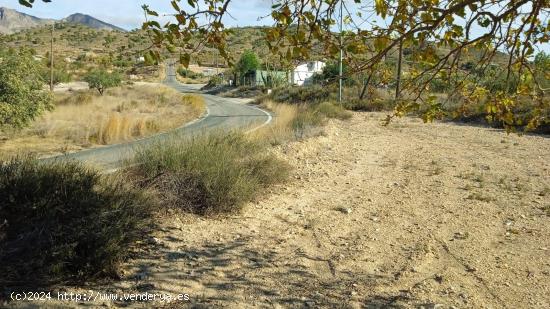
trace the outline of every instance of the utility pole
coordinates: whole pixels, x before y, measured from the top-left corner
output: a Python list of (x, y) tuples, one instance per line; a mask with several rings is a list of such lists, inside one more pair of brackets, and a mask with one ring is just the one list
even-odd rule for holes
[(343, 1), (345, 0), (340, 0), (340, 27), (339, 25), (340, 31), (340, 46), (339, 67), (339, 101), (340, 105), (342, 103), (343, 91)]
[(401, 81), (402, 71), (403, 51), (403, 38), (401, 38), (399, 42), (399, 46), (397, 68), (396, 84), (396, 88), (395, 99), (399, 100), (401, 96)]
[(52, 24), (51, 33), (51, 37), (50, 56), (50, 91), (54, 92), (54, 58), (53, 53), (54, 35), (55, 23)]

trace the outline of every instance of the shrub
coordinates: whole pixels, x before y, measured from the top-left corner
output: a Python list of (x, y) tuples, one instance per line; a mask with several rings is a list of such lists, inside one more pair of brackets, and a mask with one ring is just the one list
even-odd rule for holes
[(56, 94), (56, 105), (83, 105), (91, 103), (93, 100), (93, 94), (88, 90), (78, 90), (80, 91), (69, 92), (68, 95), (62, 94)]
[(179, 208), (195, 213), (205, 215), (231, 213), (241, 210), (245, 203), (255, 198), (266, 186), (285, 180), (289, 169), (286, 164), (265, 151), (264, 145), (246, 138), (242, 133), (216, 133), (211, 135), (193, 137), (188, 140), (175, 139), (156, 144), (151, 147), (138, 151), (135, 160), (135, 165), (129, 172), (145, 178), (145, 182), (159, 194), (165, 205)]
[(333, 118), (337, 119), (344, 120), (351, 118), (351, 113), (347, 111), (346, 111), (342, 105), (338, 105), (332, 102), (325, 102), (321, 103), (316, 107), (316, 111), (320, 113), (328, 118)]
[(181, 67), (179, 69), (178, 67), (177, 73), (181, 76), (185, 78), (188, 78), (195, 79), (203, 77), (203, 74), (199, 73), (196, 73), (188, 69)]
[(395, 100), (391, 99), (379, 99), (365, 100), (353, 99), (344, 102), (344, 107), (349, 110), (356, 111), (390, 111), (394, 109), (396, 105)]
[[(56, 85), (62, 83), (67, 83), (71, 81), (71, 76), (66, 70), (54, 69), (53, 80), (54, 85)], [(44, 67), (41, 73), (42, 75), (42, 79), (48, 83), (50, 82), (51, 75), (50, 68)]]
[(292, 130), (293, 128), (294, 133), (297, 138), (302, 138), (310, 130), (315, 127), (322, 125), (325, 118), (319, 113), (317, 113), (309, 109), (301, 109), (293, 120), (291, 124)]
[(311, 85), (309, 86), (300, 86), (281, 88), (274, 89), (268, 98), (274, 101), (279, 103), (300, 104), (304, 103), (309, 104), (322, 102), (333, 99), (336, 99), (336, 93), (332, 91), (330, 87), (318, 85)]
[(0, 245), (0, 286), (45, 286), (61, 282), (73, 282), (107, 276), (116, 276), (117, 267), (129, 254), (129, 249), (140, 236), (142, 229), (147, 222), (148, 210), (151, 204), (148, 198), (138, 191), (126, 187), (119, 181), (102, 177), (95, 171), (84, 167), (77, 163), (64, 163), (58, 162), (46, 163), (26, 158), (0, 163)]
[(207, 85), (204, 86), (204, 89), (210, 89), (218, 86), (223, 85), (224, 81), (222, 77), (217, 75), (215, 75), (210, 78), (207, 84)]

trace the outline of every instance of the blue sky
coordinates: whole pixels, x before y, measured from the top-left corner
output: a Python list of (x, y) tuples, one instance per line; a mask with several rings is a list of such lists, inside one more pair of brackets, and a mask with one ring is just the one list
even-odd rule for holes
[[(36, 0), (33, 8), (29, 9), (19, 5), (17, 0), (0, 0), (0, 7), (8, 7), (38, 17), (60, 19), (74, 13), (81, 13), (90, 15), (104, 21), (129, 30), (140, 27), (144, 19), (141, 7), (144, 4), (148, 4), (151, 8), (156, 10), (160, 13), (173, 13), (174, 11), (169, 0), (72, 0), (54, 0), (50, 3), (44, 3), (40, 0)], [(232, 3), (229, 12), (233, 18), (229, 17), (225, 20), (227, 25), (234, 26), (262, 25), (269, 24), (269, 20), (264, 20), (258, 21), (258, 16), (264, 16), (268, 14), (271, 6), (271, 0), (239, 0)]]

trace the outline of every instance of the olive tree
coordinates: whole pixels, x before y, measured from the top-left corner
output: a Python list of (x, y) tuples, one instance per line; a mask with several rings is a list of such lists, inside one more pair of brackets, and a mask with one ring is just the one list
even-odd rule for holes
[(119, 74), (115, 72), (111, 73), (101, 69), (97, 69), (99, 70), (94, 70), (90, 72), (84, 77), (84, 81), (88, 83), (90, 89), (96, 89), (102, 96), (105, 90), (109, 88), (115, 87), (121, 85), (121, 78)]
[(34, 60), (30, 53), (23, 51), (17, 52), (13, 51), (3, 55), (0, 61), (0, 127), (4, 127), (21, 128), (27, 125), (38, 116), (44, 112), (53, 108), (51, 93), (45, 89), (45, 82), (41, 77), (41, 71), (40, 64)]

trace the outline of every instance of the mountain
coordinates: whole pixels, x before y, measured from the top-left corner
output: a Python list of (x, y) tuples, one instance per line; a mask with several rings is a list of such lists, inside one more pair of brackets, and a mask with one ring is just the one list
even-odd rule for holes
[(43, 19), (33, 16), (22, 13), (15, 10), (2, 7), (0, 7), (0, 33), (10, 34), (16, 32), (30, 28), (50, 24), (55, 21), (51, 19)]
[(8, 34), (35, 27), (51, 24), (55, 22), (77, 23), (94, 29), (126, 32), (126, 30), (111, 24), (102, 21), (91, 16), (79, 13), (73, 14), (61, 20), (57, 21), (53, 19), (43, 19), (13, 10), (8, 8), (0, 7), (0, 33)]
[(77, 14), (73, 14), (62, 20), (64, 22), (81, 24), (87, 26), (91, 28), (102, 30), (111, 30), (117, 31), (126, 32), (126, 30), (108, 23), (102, 21), (95, 18), (91, 16), (79, 13), (75, 13)]

